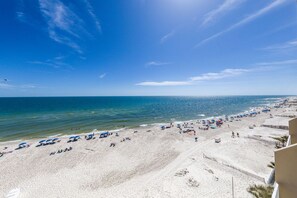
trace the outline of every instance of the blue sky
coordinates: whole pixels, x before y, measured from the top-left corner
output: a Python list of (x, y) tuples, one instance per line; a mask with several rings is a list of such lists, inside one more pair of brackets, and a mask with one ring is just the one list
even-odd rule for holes
[(0, 96), (58, 96), (145, 95), (252, 95), (280, 94), (291, 95), (297, 94), (297, 5), (295, 0), (215, 0), (209, 1), (199, 0), (77, 0), (12, 0), (0, 2)]

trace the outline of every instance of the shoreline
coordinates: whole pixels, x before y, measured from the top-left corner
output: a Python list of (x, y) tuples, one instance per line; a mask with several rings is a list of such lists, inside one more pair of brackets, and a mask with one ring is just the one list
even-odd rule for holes
[[(38, 142), (33, 142), (30, 147), (14, 151), (17, 143), (11, 143), (5, 151), (11, 151), (0, 158), (0, 169), (4, 182), (0, 187), (0, 194), (4, 197), (13, 189), (19, 189), (22, 198), (34, 198), (41, 194), (49, 194), (53, 197), (88, 197), (92, 198), (103, 197), (181, 197), (229, 197), (231, 192), (231, 178), (234, 178), (235, 185), (234, 189), (236, 197), (251, 197), (246, 188), (251, 184), (265, 184), (272, 170), (266, 166), (274, 159), (275, 140), (270, 137), (278, 137), (288, 134), (287, 130), (263, 127), (262, 124), (288, 124), (289, 117), (280, 117), (276, 115), (297, 115), (296, 106), (291, 107), (287, 104), (279, 108), (272, 108), (271, 112), (258, 114), (254, 117), (245, 117), (232, 121), (224, 122), (222, 126), (215, 129), (204, 130), (198, 129), (203, 124), (195, 122), (189, 125), (196, 131), (196, 135), (192, 132), (183, 133), (175, 126), (161, 131), (160, 126), (139, 127), (136, 134), (134, 129), (126, 129), (120, 132), (118, 137), (114, 134), (105, 138), (99, 138), (88, 140), (82, 139), (75, 142), (67, 143), (68, 137), (61, 138), (61, 142), (50, 145), (35, 147)], [(214, 142), (218, 137), (222, 141), (218, 143)], [(235, 132), (235, 137), (232, 137), (231, 131)], [(4, 145), (0, 145), (2, 151)], [(255, 126), (251, 130), (250, 126)], [(197, 136), (198, 141), (194, 141)]]
[[(98, 130), (99, 133), (100, 132), (106, 132), (104, 131), (111, 132), (118, 132), (129, 129), (133, 129), (135, 130), (141, 128), (148, 128), (157, 126), (166, 125), (172, 122), (172, 123), (176, 123), (181, 122), (181, 123), (190, 122), (213, 119), (216, 118), (224, 117), (227, 115), (213, 116), (206, 117), (205, 118), (205, 114), (199, 114), (199, 116), (204, 118), (189, 119), (189, 120), (180, 121), (174, 120), (176, 121), (170, 121), (168, 120), (162, 123), (152, 123), (148, 124), (144, 123), (137, 126), (126, 126), (122, 128), (118, 128), (107, 130)], [(52, 135), (36, 137), (20, 139), (14, 140), (15, 139), (10, 140), (6, 140), (2, 141), (0, 137), (0, 145), (2, 145), (6, 143), (19, 142), (30, 142), (35, 140), (53, 138), (57, 137), (58, 138), (63, 138), (68, 137), (72, 135), (85, 135), (93, 132), (91, 131), (87, 132), (73, 133), (66, 134), (64, 133), (60, 133)], [(234, 116), (245, 113), (254, 109), (262, 109), (266, 107), (270, 108), (275, 105), (282, 103), (286, 100), (291, 98), (295, 98), (295, 96), (286, 96), (284, 97), (271, 98), (265, 99), (268, 101), (277, 99), (276, 101), (261, 105), (262, 106), (252, 107), (248, 107), (248, 109), (239, 112), (234, 114), (228, 115), (229, 116)], [(93, 130), (97, 130), (98, 129), (91, 129)], [(147, 126), (142, 126), (142, 125), (146, 125)]]

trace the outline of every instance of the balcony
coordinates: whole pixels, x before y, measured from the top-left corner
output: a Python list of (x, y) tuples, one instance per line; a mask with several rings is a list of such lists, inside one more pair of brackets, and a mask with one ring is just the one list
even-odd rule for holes
[(287, 142), (286, 147), (279, 149), (275, 151), (275, 179), (274, 190), (272, 198), (297, 198), (297, 173), (296, 169), (297, 165), (297, 118), (289, 121), (289, 137)]

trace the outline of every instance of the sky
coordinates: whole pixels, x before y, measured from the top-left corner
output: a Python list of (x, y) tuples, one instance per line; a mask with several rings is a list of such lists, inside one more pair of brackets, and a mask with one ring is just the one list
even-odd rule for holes
[(150, 96), (179, 95), (190, 96), (227, 95), (297, 95), (297, 0), (214, 0), (210, 1), (200, 0), (46, 0), (10, 0), (0, 2), (0, 97), (29, 96)]

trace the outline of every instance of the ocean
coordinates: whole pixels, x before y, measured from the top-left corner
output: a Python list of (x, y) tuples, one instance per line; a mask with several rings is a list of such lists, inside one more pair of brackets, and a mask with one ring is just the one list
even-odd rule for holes
[(123, 128), (129, 128), (153, 124), (196, 119), (201, 119), (213, 116), (230, 115), (246, 111), (253, 107), (265, 106), (271, 103), (273, 103), (287, 96), (215, 96), (211, 97), (28, 97), (6, 98), (0, 98), (0, 141), (5, 141), (46, 137), (56, 135), (86, 133), (96, 129), (100, 131), (107, 130), (113, 130)]

